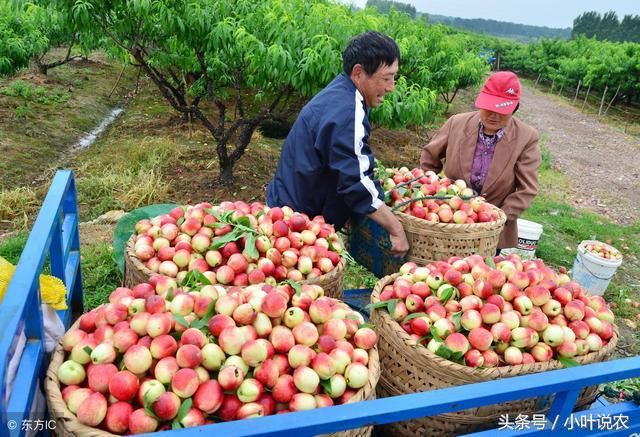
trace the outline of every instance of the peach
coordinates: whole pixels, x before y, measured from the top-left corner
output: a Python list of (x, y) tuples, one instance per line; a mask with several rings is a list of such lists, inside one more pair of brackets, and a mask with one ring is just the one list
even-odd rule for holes
[(158, 421), (154, 418), (148, 415), (144, 408), (139, 408), (131, 413), (128, 424), (130, 433), (133, 434), (149, 433), (153, 432), (157, 429), (158, 425)]
[(288, 374), (283, 374), (285, 375), (280, 376), (274, 386), (272, 391), (272, 395), (275, 401), (283, 403), (289, 402), (297, 391), (293, 376)]
[(285, 326), (281, 325), (277, 325), (279, 326), (274, 326), (269, 336), (269, 340), (273, 345), (276, 352), (281, 353), (287, 353), (295, 344), (295, 338), (291, 330)]
[(481, 308), (480, 313), (482, 320), (485, 324), (490, 325), (496, 323), (500, 320), (501, 314), (500, 310), (495, 304), (487, 303)]
[(108, 407), (106, 399), (103, 394), (95, 392), (88, 396), (79, 406), (76, 413), (79, 422), (84, 425), (95, 427), (101, 423), (106, 416)]
[(240, 385), (244, 379), (246, 373), (239, 367), (235, 365), (229, 365), (221, 368), (218, 373), (217, 380), (220, 385), (225, 391), (236, 390)]
[(474, 349), (478, 349), (480, 351), (484, 351), (489, 349), (493, 341), (493, 336), (490, 331), (484, 328), (480, 327), (478, 328), (474, 328), (469, 332), (468, 337), (469, 342)]
[(129, 416), (133, 413), (133, 409), (132, 405), (126, 402), (120, 401), (112, 404), (108, 407), (104, 421), (104, 426), (109, 432), (119, 434), (124, 434), (128, 429)]
[(171, 392), (165, 392), (159, 397), (153, 405), (152, 410), (160, 420), (165, 421), (170, 420), (176, 417), (178, 412), (181, 405), (181, 400), (175, 393)]
[(445, 340), (445, 344), (449, 349), (455, 353), (459, 353), (463, 355), (469, 350), (470, 346), (469, 342), (463, 334), (459, 333), (451, 333)]
[(74, 385), (81, 384), (85, 380), (86, 374), (84, 367), (76, 361), (68, 360), (63, 362), (58, 369), (57, 374), (59, 380), (62, 384), (69, 385)]
[(173, 375), (171, 382), (172, 391), (180, 397), (184, 399), (191, 397), (196, 391), (200, 384), (200, 381), (197, 373), (194, 369), (188, 368), (182, 368)]
[(109, 392), (116, 398), (121, 401), (127, 401), (133, 399), (138, 392), (139, 384), (138, 377), (131, 372), (126, 370), (122, 370), (113, 375), (109, 383)]
[(196, 368), (201, 364), (202, 360), (202, 354), (200, 348), (195, 345), (191, 344), (185, 344), (177, 349), (176, 356), (177, 364), (181, 367), (192, 368)]
[(125, 353), (123, 359), (125, 365), (127, 369), (136, 374), (144, 374), (151, 366), (153, 358), (149, 349), (141, 345), (137, 344), (130, 347)]
[(193, 397), (193, 405), (206, 414), (211, 414), (217, 411), (223, 403), (224, 393), (219, 383), (215, 380), (209, 380), (199, 385)]
[(98, 364), (89, 368), (86, 373), (87, 374), (88, 386), (91, 390), (105, 394), (109, 392), (109, 382), (111, 379), (118, 371), (117, 367), (113, 364)]
[(506, 363), (510, 365), (518, 365), (523, 363), (523, 356), (522, 351), (518, 348), (514, 346), (509, 346), (504, 352), (504, 358)]
[(465, 365), (472, 367), (480, 367), (484, 365), (484, 358), (483, 353), (476, 349), (471, 349), (464, 355)]

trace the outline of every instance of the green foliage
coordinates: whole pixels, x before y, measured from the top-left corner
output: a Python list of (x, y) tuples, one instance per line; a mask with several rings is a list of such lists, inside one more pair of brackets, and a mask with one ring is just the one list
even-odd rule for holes
[(466, 29), (470, 31), (485, 34), (517, 40), (522, 42), (526, 42), (542, 38), (553, 38), (568, 39), (571, 35), (571, 28), (552, 28), (544, 26), (537, 26), (479, 18), (473, 19), (469, 19), (429, 14), (427, 19), (431, 22), (436, 22), (446, 24), (457, 28)]
[(13, 74), (19, 69), (28, 66), (31, 57), (36, 53), (46, 50), (48, 43), (46, 36), (32, 19), (31, 17), (23, 13), (22, 9), (17, 5), (12, 2), (6, 1), (0, 2), (0, 76)]
[(345, 271), (343, 289), (350, 289), (374, 288), (378, 280), (378, 278), (364, 267), (356, 262), (351, 261), (346, 264)]
[(582, 14), (575, 19), (573, 24), (572, 35), (574, 37), (581, 35), (591, 38), (595, 38), (599, 40), (640, 42), (640, 15), (625, 15), (620, 22), (617, 15), (614, 11), (607, 12), (602, 15), (594, 11), (590, 11)]
[(20, 234), (6, 239), (0, 242), (0, 256), (4, 258), (8, 261), (15, 265), (18, 261), (24, 247), (26, 243), (28, 236), (27, 234)]
[(504, 42), (495, 42), (496, 49), (501, 55), (501, 69), (508, 69), (554, 81), (559, 86), (567, 86), (576, 87), (580, 80), (583, 87), (590, 86), (592, 92), (601, 92), (607, 87), (613, 94), (619, 85), (621, 95), (640, 97), (640, 44), (627, 42), (619, 43), (589, 39), (583, 36), (567, 41), (553, 40), (547, 39), (528, 45)]
[(28, 101), (48, 105), (52, 104), (65, 103), (70, 99), (70, 93), (60, 90), (48, 90), (47, 88), (40, 86), (35, 86), (32, 84), (21, 80), (17, 80), (5, 87), (0, 88), (0, 94), (13, 97), (20, 97)]
[[(451, 36), (441, 27), (427, 27), (424, 22), (411, 19), (409, 15), (395, 11), (383, 16), (373, 9), (356, 11), (327, 0), (197, 0), (183, 3), (166, 0), (143, 1), (57, 0), (58, 8), (72, 11), (75, 25), (84, 33), (108, 28), (112, 48), (120, 53), (120, 57), (141, 64), (172, 107), (182, 113), (191, 113), (206, 126), (216, 140), (222, 183), (230, 183), (234, 163), (241, 157), (255, 128), (266, 119), (288, 118), (295, 110), (295, 103), (310, 98), (341, 72), (342, 52), (350, 38), (367, 30), (381, 30), (397, 40), (401, 48), (402, 65), (396, 94), (371, 115), (374, 122), (394, 127), (425, 123), (433, 113), (445, 109), (435, 105), (435, 95), (453, 93), (458, 89), (480, 81), (486, 68), (476, 54), (467, 51), (467, 36)], [(209, 100), (219, 113), (216, 117), (205, 115), (197, 105)]]
[(389, 13), (390, 11), (395, 10), (399, 12), (408, 14), (411, 18), (415, 19), (416, 15), (416, 8), (412, 5), (401, 2), (389, 0), (367, 0), (366, 7), (369, 8), (375, 8), (379, 12), (385, 14)]

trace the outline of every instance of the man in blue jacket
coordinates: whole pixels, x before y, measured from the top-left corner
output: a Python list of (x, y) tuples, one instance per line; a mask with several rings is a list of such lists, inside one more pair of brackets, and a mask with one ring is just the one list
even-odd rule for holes
[(267, 205), (272, 206), (288, 206), (311, 217), (321, 215), (338, 229), (345, 225), (352, 213), (365, 214), (389, 231), (393, 256), (404, 256), (409, 247), (402, 225), (384, 202), (383, 192), (379, 183), (374, 176), (374, 155), (368, 143), (371, 128), (368, 119), (369, 109), (379, 106), (383, 101), (384, 96), (395, 89), (395, 78), (399, 64), (399, 48), (391, 38), (379, 32), (369, 31), (351, 39), (343, 54), (343, 72), (305, 105), (295, 122), (283, 146), (277, 170), (267, 189)]

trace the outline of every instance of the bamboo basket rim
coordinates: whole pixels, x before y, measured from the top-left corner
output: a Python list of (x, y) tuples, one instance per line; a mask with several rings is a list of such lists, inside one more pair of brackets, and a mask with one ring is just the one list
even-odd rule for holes
[[(441, 357), (432, 352), (427, 348), (416, 343), (386, 311), (380, 311), (376, 309), (378, 315), (381, 319), (405, 345), (425, 359), (432, 361), (442, 367), (449, 368), (451, 372), (461, 373), (466, 376), (480, 380), (488, 380), (508, 376), (517, 376), (522, 374), (535, 373), (562, 368), (561, 363), (557, 360), (527, 364), (498, 366), (493, 368), (475, 368), (459, 364)], [(611, 354), (617, 344), (619, 335), (617, 327), (614, 323), (614, 334), (605, 347), (598, 351), (572, 358), (580, 364), (588, 364)], [(373, 290), (371, 297), (371, 303), (376, 303), (380, 301), (379, 296), (382, 288), (400, 276), (400, 272), (383, 277), (379, 280)]]
[[(146, 267), (135, 255), (135, 239), (136, 235), (134, 232), (128, 240), (126, 246), (125, 255), (129, 262), (141, 273), (147, 278), (160, 273), (154, 272)], [(332, 270), (318, 277), (302, 281), (301, 283), (320, 285), (333, 281), (337, 276), (341, 275), (345, 268), (346, 263), (345, 258), (341, 256), (338, 263)], [(235, 287), (232, 285), (216, 284), (226, 288)]]
[[(76, 415), (71, 412), (62, 398), (59, 380), (57, 374), (57, 370), (64, 361), (66, 353), (62, 346), (62, 338), (60, 338), (52, 355), (45, 377), (45, 387), (46, 399), (50, 412), (57, 423), (62, 427), (64, 432), (83, 437), (120, 437), (102, 429), (90, 427), (79, 422)], [(368, 351), (368, 382), (361, 388), (345, 403), (348, 404), (376, 398), (376, 387), (380, 377), (380, 364), (377, 346)], [(356, 435), (360, 428), (355, 428), (328, 434), (327, 437), (332, 436), (349, 437), (352, 433)], [(78, 328), (80, 321), (79, 317), (70, 328)]]
[(418, 218), (400, 211), (395, 211), (395, 213), (401, 220), (405, 224), (412, 226), (413, 230), (417, 227), (425, 230), (440, 231), (443, 233), (452, 231), (465, 232), (493, 231), (502, 228), (507, 221), (507, 217), (503, 210), (493, 205), (491, 206), (498, 211), (499, 215), (498, 220), (489, 222), (479, 222), (471, 224), (442, 223), (440, 222), (436, 223), (430, 222), (421, 218)]

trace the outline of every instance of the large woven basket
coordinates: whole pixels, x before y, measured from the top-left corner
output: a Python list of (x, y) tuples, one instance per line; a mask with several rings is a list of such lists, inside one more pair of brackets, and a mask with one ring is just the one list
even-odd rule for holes
[(500, 235), (506, 221), (506, 216), (502, 210), (496, 208), (499, 212), (498, 221), (470, 224), (440, 223), (434, 223), (400, 212), (395, 212), (403, 226), (410, 246), (406, 259), (422, 265), (454, 256), (465, 257), (474, 254), (478, 254), (484, 257), (495, 255)]
[[(505, 366), (493, 368), (477, 369), (455, 363), (440, 357), (414, 341), (386, 311), (374, 310), (370, 319), (375, 326), (379, 339), (378, 345), (382, 370), (378, 387), (378, 397), (385, 397), (437, 389), (563, 368), (561, 363), (555, 360), (527, 365)], [(513, 401), (408, 421), (391, 423), (382, 427), (385, 434), (396, 436), (414, 436), (418, 435), (439, 436), (453, 436), (495, 427), (501, 415), (507, 415), (515, 417), (519, 414), (530, 415), (545, 412), (550, 406), (553, 396), (547, 396)], [(580, 365), (603, 361), (614, 351), (618, 338), (617, 330), (603, 350), (574, 358)], [(579, 408), (585, 406), (593, 402), (598, 390), (597, 385), (583, 389), (575, 405)], [(379, 302), (379, 295), (384, 286), (394, 281), (398, 273), (381, 279), (374, 289), (371, 299), (372, 303)]]
[[(128, 240), (125, 250), (125, 264), (124, 285), (130, 288), (142, 282), (148, 282), (150, 277), (156, 274), (145, 266), (135, 255), (135, 234)], [(314, 284), (322, 286), (326, 296), (332, 297), (341, 300), (343, 299), (343, 281), (345, 262), (341, 257), (340, 261), (333, 270), (319, 277), (304, 281), (302, 283)]]
[[(73, 413), (69, 411), (62, 397), (57, 373), (58, 369), (65, 359), (65, 352), (62, 346), (62, 340), (60, 340), (53, 353), (45, 378), (45, 389), (49, 413), (56, 422), (56, 428), (53, 433), (58, 436), (106, 437), (118, 437), (106, 431), (81, 424)], [(368, 362), (369, 376), (367, 384), (356, 393), (347, 403), (353, 403), (366, 400), (372, 400), (376, 398), (376, 388), (380, 375), (380, 368), (379, 355), (376, 347), (369, 351), (369, 358)], [(370, 437), (374, 426), (368, 426), (325, 435), (331, 437)], [(80, 327), (78, 319), (71, 328)]]

